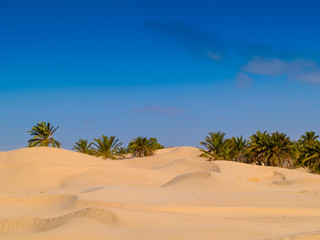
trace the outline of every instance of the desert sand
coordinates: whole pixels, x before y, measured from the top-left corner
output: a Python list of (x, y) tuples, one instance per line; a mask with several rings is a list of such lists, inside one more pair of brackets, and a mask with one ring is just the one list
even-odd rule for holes
[(211, 161), (198, 157), (200, 153), (199, 149), (191, 147), (178, 147), (159, 150), (155, 156), (120, 160), (105, 160), (67, 150), (42, 147), (0, 152), (0, 239), (36, 239), (50, 239), (93, 240), (108, 239), (153, 240), (157, 239), (166, 240), (177, 239), (208, 240), (221, 239), (225, 240), (242, 239), (302, 239), (306, 240), (320, 239), (320, 176), (297, 170), (258, 166), (226, 161)]

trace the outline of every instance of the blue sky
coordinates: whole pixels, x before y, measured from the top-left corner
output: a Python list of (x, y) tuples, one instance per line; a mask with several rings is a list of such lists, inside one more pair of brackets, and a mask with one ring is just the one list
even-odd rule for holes
[(49, 121), (60, 129), (56, 132), (56, 138), (62, 142), (62, 147), (69, 149), (80, 138), (92, 139), (103, 135), (115, 135), (126, 144), (131, 139), (138, 136), (156, 137), (166, 146), (198, 145), (209, 132), (222, 130), (229, 136), (249, 136), (257, 130), (281, 131), (296, 139), (308, 129), (320, 133), (320, 61), (319, 2), (315, 1), (198, 1), (142, 1), (27, 1), (1, 0), (0, 5), (0, 103), (0, 151), (24, 147), (29, 136), (26, 132), (39, 121)]

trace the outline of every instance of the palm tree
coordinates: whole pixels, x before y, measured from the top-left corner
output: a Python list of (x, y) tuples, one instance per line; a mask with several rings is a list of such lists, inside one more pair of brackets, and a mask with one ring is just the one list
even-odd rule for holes
[(95, 142), (92, 144), (96, 147), (94, 150), (94, 154), (98, 156), (100, 156), (104, 159), (110, 158), (111, 159), (116, 159), (118, 149), (122, 144), (123, 143), (119, 142), (119, 139), (116, 139), (115, 136), (108, 137), (104, 135), (103, 135), (98, 139), (93, 139)]
[(50, 146), (60, 148), (61, 144), (61, 143), (56, 140), (52, 137), (53, 134), (59, 127), (54, 128), (49, 122), (46, 123), (42, 121), (42, 122), (37, 123), (37, 125), (32, 127), (31, 131), (27, 131), (28, 134), (29, 132), (31, 136), (35, 136), (32, 139), (28, 140), (28, 147), (46, 146)]
[(294, 155), (294, 164), (293, 162), (294, 167), (301, 167), (302, 165), (302, 161), (301, 163), (302, 157), (302, 152), (304, 148), (304, 144), (300, 141), (300, 139), (297, 141), (292, 141), (292, 147)]
[(132, 153), (132, 156), (137, 157), (141, 157), (150, 156), (154, 154), (155, 148), (155, 143), (151, 141), (146, 137), (142, 137), (140, 136), (138, 137), (133, 139), (129, 144), (129, 149)]
[(304, 147), (302, 151), (301, 157), (301, 161), (302, 165), (306, 167), (312, 172), (316, 173), (320, 173), (320, 141), (316, 141), (312, 144), (309, 144)]
[(316, 135), (314, 131), (306, 131), (305, 134), (300, 137), (299, 142), (302, 144), (309, 144), (315, 142), (319, 137), (320, 136)]
[(250, 140), (248, 144), (248, 150), (250, 158), (250, 162), (253, 163), (255, 163), (261, 166), (264, 161), (263, 155), (266, 138), (268, 137), (267, 131), (264, 132), (258, 131), (249, 138)]
[(120, 147), (119, 146), (116, 152), (116, 155), (121, 157), (124, 158), (125, 158), (125, 155), (129, 153), (128, 150), (128, 148)]
[(154, 150), (161, 149), (162, 149), (165, 147), (159, 143), (158, 142), (157, 138), (150, 137), (149, 140), (150, 141), (152, 146), (153, 146)]
[(269, 134), (266, 132), (260, 133), (262, 132), (258, 132), (250, 137), (249, 148), (249, 152), (251, 156), (258, 164), (263, 164), (267, 166), (275, 166), (282, 167), (284, 166), (291, 167), (294, 156), (293, 147), (289, 137), (288, 137), (283, 133), (276, 132)]
[(75, 143), (75, 145), (73, 145), (73, 149), (77, 151), (78, 152), (88, 154), (93, 154), (92, 143), (88, 143), (88, 140), (80, 139), (79, 138), (78, 142)]
[(225, 159), (228, 157), (225, 155), (229, 153), (228, 149), (226, 149), (228, 144), (229, 139), (225, 139), (225, 133), (220, 131), (217, 132), (209, 132), (209, 136), (206, 136), (204, 142), (200, 142), (200, 145), (202, 145), (207, 149), (202, 149), (203, 154), (202, 152), (201, 156), (205, 157), (209, 157), (209, 161), (214, 160)]
[(228, 139), (226, 144), (223, 148), (221, 152), (220, 158), (218, 159), (223, 160), (230, 160), (234, 159), (234, 154), (232, 149), (232, 145), (231, 147), (229, 140), (230, 142), (230, 139)]
[(299, 140), (294, 142), (293, 144), (295, 152), (295, 157), (296, 161), (295, 162), (295, 166), (300, 166), (305, 167), (305, 164), (303, 163), (306, 157), (307, 151), (305, 151), (307, 146), (311, 147), (312, 145), (313, 147), (314, 143), (318, 141), (319, 136), (314, 133), (316, 132), (310, 131), (306, 131), (305, 134), (300, 137)]
[(231, 148), (232, 152), (232, 157), (234, 161), (243, 162), (247, 162), (247, 156), (246, 158), (247, 152), (247, 147), (248, 143), (247, 140), (243, 139), (243, 137), (241, 136), (239, 137), (232, 137), (230, 141)]

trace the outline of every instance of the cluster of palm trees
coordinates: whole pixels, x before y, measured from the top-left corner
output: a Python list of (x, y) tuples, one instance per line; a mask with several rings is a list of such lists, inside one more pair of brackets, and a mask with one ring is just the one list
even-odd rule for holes
[(77, 141), (73, 147), (73, 149), (79, 152), (87, 154), (101, 157), (104, 159), (117, 159), (123, 157), (127, 154), (130, 154), (135, 157), (141, 157), (150, 156), (154, 154), (155, 150), (164, 148), (165, 147), (158, 143), (156, 138), (138, 137), (133, 139), (126, 148), (122, 147), (123, 143), (121, 142), (113, 136), (109, 137), (103, 135), (97, 139), (93, 139), (93, 142), (88, 143), (88, 140), (80, 139)]
[[(85, 139), (79, 139), (72, 148), (78, 152), (79, 152), (100, 157), (104, 159), (117, 159), (123, 157), (127, 154), (130, 154), (135, 157), (141, 157), (150, 156), (154, 154), (157, 149), (165, 148), (160, 144), (159, 144), (156, 138), (138, 137), (133, 139), (126, 148), (122, 147), (123, 143), (118, 140), (115, 136), (107, 136), (103, 135), (99, 138), (93, 139), (92, 143)], [(46, 146), (50, 146), (59, 148), (62, 144), (56, 140), (52, 137), (53, 133), (59, 128), (54, 128), (50, 123), (40, 122), (35, 126), (33, 127), (31, 131), (27, 131), (34, 137), (28, 141), (28, 147)]]
[[(208, 136), (200, 143), (203, 147), (201, 156), (206, 157), (210, 160), (230, 160), (247, 163), (269, 166), (285, 167), (289, 168), (302, 166), (308, 168), (311, 172), (320, 173), (320, 145), (319, 136), (312, 131), (306, 132), (296, 141), (291, 141), (289, 137), (284, 133), (276, 132), (271, 133), (258, 131), (247, 139), (240, 137), (227, 138), (224, 132), (219, 131), (217, 132), (210, 132)], [(107, 136), (103, 135), (99, 138), (95, 139), (91, 142), (84, 139), (79, 139), (73, 147), (74, 150), (83, 153), (101, 157), (104, 159), (117, 159), (123, 157), (128, 153), (135, 157), (143, 157), (153, 155), (157, 149), (165, 148), (159, 143), (156, 138), (138, 137), (129, 142), (128, 147), (123, 147), (123, 143), (118, 140), (115, 136)], [(29, 132), (33, 138), (28, 141), (28, 147), (45, 146), (60, 147), (61, 143), (54, 139), (52, 135), (59, 127), (54, 128), (49, 122), (39, 122)]]
[(268, 133), (267, 131), (263, 132), (259, 131), (254, 134), (247, 140), (242, 137), (238, 137), (226, 138), (224, 132), (219, 131), (217, 132), (210, 132), (203, 142), (200, 142), (200, 145), (204, 146), (203, 152), (201, 156), (210, 158), (208, 160), (230, 160), (247, 163), (251, 163), (268, 166), (286, 167), (290, 168), (300, 166), (308, 168), (311, 172), (320, 173), (320, 141), (318, 140), (319, 136), (315, 134), (315, 132), (310, 131), (301, 136), (299, 140), (293, 142), (286, 134), (278, 132)]
[(116, 158), (121, 156), (120, 152), (119, 154), (118, 152), (118, 148), (123, 144), (114, 136), (112, 136), (108, 137), (104, 135), (103, 134), (100, 138), (94, 139), (93, 138), (93, 142), (88, 143), (88, 140), (81, 139), (77, 141), (73, 147), (73, 149), (79, 152), (91, 155), (99, 156), (103, 158), (104, 159), (110, 158), (111, 159), (116, 159)]

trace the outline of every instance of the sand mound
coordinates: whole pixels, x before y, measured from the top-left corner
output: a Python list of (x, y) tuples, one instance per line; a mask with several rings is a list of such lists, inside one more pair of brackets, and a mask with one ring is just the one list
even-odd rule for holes
[(263, 176), (262, 174), (258, 177), (254, 176), (250, 177), (248, 177), (248, 181), (257, 182), (271, 183), (274, 182), (286, 180), (286, 177), (282, 174), (276, 171), (270, 171), (269, 173), (265, 173)]
[(76, 162), (80, 165), (83, 163), (87, 166), (88, 160), (92, 160), (96, 164), (99, 159), (95, 157), (89, 155), (67, 150), (48, 147), (38, 147), (36, 148), (24, 148), (12, 151), (6, 152), (2, 152), (0, 156), (1, 160), (0, 162), (0, 166), (10, 166), (10, 165), (14, 166), (28, 163), (31, 164), (37, 162), (45, 162), (46, 164), (51, 163), (63, 163), (63, 159), (68, 159), (68, 162), (64, 162), (64, 164), (72, 164)]
[(62, 212), (61, 213), (78, 201), (78, 197), (71, 195), (65, 195), (48, 195), (26, 196), (20, 196), (18, 197), (14, 196), (0, 197), (0, 210), (2, 218), (9, 217), (22, 217), (20, 216), (29, 217), (44, 217), (54, 215), (58, 212)]
[(73, 203), (78, 199), (77, 196), (71, 195), (42, 195), (44, 196), (38, 195), (40, 196), (35, 196), (15, 197), (1, 197), (0, 200), (0, 205), (26, 205), (30, 206), (37, 205), (52, 205), (67, 206)]
[(195, 184), (197, 185), (202, 183), (203, 181), (208, 179), (209, 177), (210, 179), (211, 173), (208, 171), (198, 171), (196, 172), (192, 172), (179, 175), (174, 178), (168, 182), (163, 185), (162, 187), (169, 187), (173, 186), (178, 187), (190, 187), (190, 186)]
[(314, 175), (307, 173), (283, 168), (271, 167), (252, 165), (229, 161), (215, 161), (216, 165), (220, 168), (221, 173), (226, 176), (240, 178), (238, 179), (243, 179), (248, 181), (257, 182), (265, 182), (267, 183), (275, 181), (284, 180), (296, 179), (311, 178), (319, 178), (319, 176)]
[(200, 149), (199, 148), (184, 146), (186, 147), (175, 147), (163, 149), (158, 150), (156, 155), (152, 157), (160, 156), (164, 156), (167, 158), (169, 157), (174, 159), (185, 158), (197, 158), (202, 153)]
[(65, 217), (72, 218), (88, 218), (88, 219), (97, 221), (104, 224), (118, 223), (120, 220), (116, 214), (109, 210), (105, 209), (89, 208), (87, 208), (76, 212), (74, 212), (68, 215), (60, 217), (58, 218), (67, 218)]
[(61, 149), (41, 147), (42, 148), (29, 148), (0, 153), (0, 239), (12, 240), (29, 239), (44, 239), (48, 240), (65, 239), (75, 240), (80, 239), (137, 239), (141, 240), (152, 239), (184, 239), (188, 240), (201, 239), (205, 240), (270, 239), (286, 236), (295, 237), (302, 233), (316, 232), (320, 227), (319, 197), (320, 193), (320, 176), (299, 171), (273, 167), (256, 166), (228, 161), (208, 161), (198, 156), (202, 153), (198, 148), (188, 147), (171, 148), (159, 150), (156, 155), (144, 158), (133, 158), (116, 161), (102, 159)]
[(10, 194), (17, 192), (37, 192), (44, 191), (48, 189), (56, 189), (61, 187), (63, 179), (71, 175), (88, 169), (88, 167), (98, 166), (102, 164), (101, 160), (95, 157), (66, 150), (43, 147), (37, 148), (29, 148), (21, 149), (9, 152), (5, 152), (1, 154), (0, 165), (0, 191)]
[(97, 186), (93, 187), (90, 187), (86, 189), (83, 191), (81, 192), (84, 193), (85, 193), (97, 191), (104, 189), (104, 186)]
[(279, 185), (297, 185), (314, 184), (320, 184), (320, 179), (318, 178), (301, 178), (303, 179), (299, 179), (283, 180), (275, 181), (272, 183)]
[(0, 219), (0, 234), (25, 233), (36, 233), (45, 232), (60, 227), (65, 224), (72, 225), (73, 222), (80, 219), (81, 220), (87, 222), (95, 221), (104, 224), (110, 224), (119, 222), (119, 219), (116, 214), (111, 211), (104, 209), (87, 208), (79, 211), (73, 212), (68, 214), (53, 218), (14, 218)]
[(125, 160), (126, 164), (127, 164), (134, 167), (149, 168), (155, 168), (160, 167), (166, 164), (170, 164), (172, 162), (176, 160), (183, 159), (191, 159), (191, 158), (195, 160), (206, 161), (204, 158), (199, 157), (201, 153), (200, 149), (192, 147), (172, 147), (174, 148), (161, 149), (157, 151), (155, 155), (149, 157), (141, 158), (137, 158)]
[(190, 171), (203, 170), (216, 172), (220, 172), (220, 168), (213, 162), (204, 161), (200, 161), (191, 159), (179, 159), (171, 162), (162, 166), (153, 168), (156, 169), (169, 171), (180, 172), (186, 172)]
[(284, 174), (280, 173), (276, 171), (273, 171), (271, 174), (264, 177), (264, 181), (262, 182), (270, 182), (281, 181), (286, 180), (286, 176), (285, 178)]
[(163, 185), (161, 186), (164, 187), (169, 188), (177, 190), (192, 190), (192, 192), (209, 192), (214, 193), (233, 192), (243, 192), (241, 191), (249, 192), (260, 191), (262, 192), (270, 190), (270, 187), (266, 185), (262, 185), (262, 183), (258, 183), (239, 179), (235, 178), (226, 177), (218, 173), (207, 171), (195, 171), (197, 172), (192, 172), (181, 174), (175, 177)]

